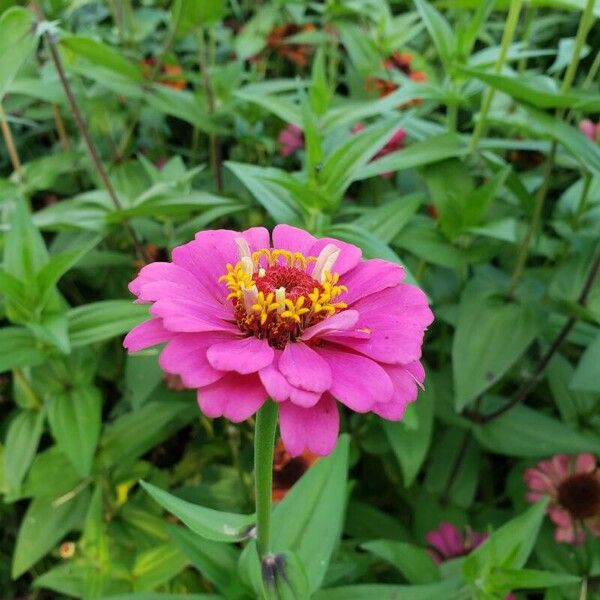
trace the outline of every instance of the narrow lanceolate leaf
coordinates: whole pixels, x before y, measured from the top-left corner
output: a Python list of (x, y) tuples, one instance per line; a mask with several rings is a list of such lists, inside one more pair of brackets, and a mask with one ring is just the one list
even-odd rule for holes
[(334, 548), (341, 534), (345, 510), (349, 439), (345, 435), (340, 437), (336, 450), (329, 457), (320, 459), (300, 480), (277, 506), (274, 511), (272, 529), (273, 533), (272, 546), (275, 552), (293, 551), (297, 555), (307, 572), (311, 591), (316, 591), (320, 587), (324, 577)]
[(89, 385), (77, 387), (65, 392), (53, 395), (48, 404), (48, 417), (52, 433), (59, 447), (67, 457), (81, 476), (86, 476), (90, 473), (94, 454), (98, 440), (101, 426), (101, 413), (102, 403), (101, 396), (97, 388)]
[(42, 363), (46, 358), (46, 354), (40, 344), (31, 332), (24, 328), (18, 327), (5, 327), (0, 330), (0, 373), (7, 371), (14, 368), (19, 368), (27, 366), (33, 366)]
[(254, 519), (254, 515), (244, 515), (217, 511), (212, 509), (192, 504), (146, 482), (141, 482), (142, 486), (161, 506), (181, 520), (186, 526), (197, 534), (209, 540), (225, 542), (236, 542), (247, 538)]
[(581, 357), (569, 386), (574, 390), (589, 392), (600, 392), (600, 378), (598, 372), (598, 365), (600, 365), (600, 332)]
[(0, 17), (0, 102), (9, 89), (12, 82), (20, 69), (34, 51), (38, 40), (34, 25), (35, 21), (33, 13), (21, 7), (13, 7), (2, 13)]

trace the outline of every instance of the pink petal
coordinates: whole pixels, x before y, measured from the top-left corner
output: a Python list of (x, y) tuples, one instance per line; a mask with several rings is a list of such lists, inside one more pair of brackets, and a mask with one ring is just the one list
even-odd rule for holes
[(557, 506), (549, 506), (547, 511), (550, 518), (554, 523), (560, 527), (570, 527), (573, 523), (573, 519), (570, 513), (565, 509), (561, 507)]
[(134, 352), (168, 341), (174, 334), (163, 327), (161, 319), (151, 319), (134, 327), (124, 338), (123, 345), (130, 353)]
[(229, 372), (220, 380), (198, 390), (197, 397), (200, 408), (207, 417), (215, 418), (222, 416), (233, 422), (241, 422), (253, 415), (262, 405), (268, 396), (257, 375), (243, 375), (233, 372)]
[(403, 417), (408, 404), (416, 400), (418, 393), (418, 385), (423, 383), (425, 377), (425, 373), (421, 363), (417, 362), (408, 365), (388, 366), (383, 366), (392, 381), (394, 387), (394, 391), (391, 401), (384, 403), (376, 403), (371, 410), (383, 418), (390, 420), (399, 420)]
[(321, 250), (328, 244), (333, 244), (338, 247), (341, 251), (339, 256), (331, 269), (332, 273), (337, 273), (341, 275), (349, 271), (357, 265), (362, 255), (362, 251), (357, 247), (351, 244), (332, 238), (320, 238), (311, 248), (309, 254), (312, 256), (318, 257)]
[(290, 386), (290, 396), (289, 398), (291, 402), (297, 405), (305, 408), (309, 408), (313, 406), (318, 402), (321, 397), (321, 392), (316, 392), (308, 391), (297, 388), (293, 386)]
[(282, 439), (285, 447), (292, 456), (298, 456), (306, 450), (322, 456), (330, 454), (336, 445), (339, 428), (339, 413), (335, 402), (331, 396), (325, 394), (316, 405), (310, 408), (302, 408), (290, 402), (285, 402), (280, 405), (279, 423)]
[(450, 523), (442, 523), (438, 530), (445, 541), (445, 545), (448, 550), (448, 556), (460, 556), (464, 550), (464, 541), (462, 533), (455, 526)]
[(217, 342), (232, 339), (228, 334), (212, 333), (206, 334), (178, 334), (170, 341), (160, 355), (159, 362), (162, 369), (170, 373), (179, 375), (187, 388), (196, 388), (211, 384), (220, 379), (225, 373), (214, 369), (209, 363), (206, 355), (208, 347)]
[(596, 141), (596, 125), (592, 121), (588, 119), (583, 119), (579, 124), (579, 128), (582, 133), (592, 141)]
[(427, 300), (423, 292), (414, 286), (401, 284), (395, 287), (383, 290), (379, 293), (364, 298), (353, 304), (353, 308), (361, 313), (356, 328), (370, 330), (371, 334), (368, 339), (357, 339), (342, 332), (328, 337), (338, 343), (351, 348), (375, 360), (392, 364), (405, 364), (420, 360), (422, 343), (425, 329), (433, 320), (433, 315), (427, 304)]
[(292, 387), (281, 373), (278, 367), (278, 365), (281, 354), (281, 350), (275, 350), (273, 361), (267, 366), (259, 371), (259, 376), (263, 385), (271, 398), (279, 403), (289, 399)]
[(387, 261), (377, 259), (361, 261), (357, 266), (344, 276), (342, 283), (349, 289), (338, 298), (350, 305), (360, 299), (371, 294), (377, 293), (384, 289), (398, 285), (402, 280), (404, 276), (403, 268)]
[(307, 328), (300, 337), (301, 340), (306, 341), (316, 338), (326, 338), (328, 333), (334, 333), (348, 330), (354, 327), (359, 317), (358, 311), (352, 310), (344, 310), (324, 319), (315, 325)]
[(249, 337), (240, 339), (217, 343), (209, 347), (207, 353), (207, 357), (209, 362), (213, 368), (223, 371), (235, 371), (243, 375), (259, 371), (272, 363), (274, 356), (274, 351), (265, 339), (261, 340), (254, 337)]
[(596, 459), (594, 455), (590, 453), (584, 453), (577, 455), (575, 461), (575, 473), (590, 473), (596, 471)]
[[(135, 295), (139, 296), (144, 285), (159, 282), (170, 282), (178, 285), (186, 289), (191, 293), (195, 293), (202, 292), (203, 288), (199, 280), (189, 271), (172, 263), (164, 262), (153, 262), (143, 267), (140, 271), (135, 279), (130, 282), (129, 289)], [(147, 300), (153, 300), (156, 298), (150, 298)]]
[(339, 349), (334, 349), (330, 347), (319, 347), (316, 352), (327, 361), (331, 370), (332, 380), (330, 392), (334, 397), (354, 411), (362, 413), (369, 411), (376, 403), (389, 401), (392, 397), (394, 389), (390, 378), (381, 366), (368, 358)]
[(310, 255), (310, 250), (316, 242), (316, 238), (304, 230), (285, 224), (279, 224), (274, 228), (272, 236), (273, 238), (273, 248), (288, 250), (294, 252), (299, 252), (306, 256)]
[(279, 361), (279, 369), (292, 386), (309, 391), (322, 393), (331, 387), (332, 379), (332, 375), (328, 364), (318, 353), (302, 342), (290, 342), (285, 347)]

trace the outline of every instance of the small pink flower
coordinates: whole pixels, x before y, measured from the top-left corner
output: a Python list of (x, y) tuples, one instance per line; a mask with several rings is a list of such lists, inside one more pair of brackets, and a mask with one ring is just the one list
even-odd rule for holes
[(278, 136), (278, 141), (280, 145), (280, 152), (283, 157), (287, 157), (289, 156), (298, 150), (304, 148), (304, 135), (302, 129), (295, 125), (290, 123), (282, 130), (280, 132)]
[(600, 142), (600, 123), (594, 124), (590, 119), (583, 119), (579, 124), (579, 128), (582, 133), (591, 140), (597, 143)]
[[(372, 159), (372, 162), (382, 157), (397, 151), (404, 147), (404, 142), (407, 135), (405, 129), (399, 128), (394, 133), (390, 139), (375, 155)], [(359, 122), (352, 127), (351, 131), (354, 133), (361, 133), (365, 128), (363, 123)], [(392, 172), (386, 172), (381, 174), (381, 177), (386, 178), (390, 178), (393, 174)]]
[[(438, 564), (456, 558), (462, 557), (467, 555), (484, 542), (489, 536), (485, 533), (478, 532), (468, 529), (464, 535), (457, 527), (447, 522), (443, 522), (437, 529), (429, 532), (426, 536), (426, 540), (430, 547), (429, 553), (433, 560)], [(503, 600), (516, 600), (516, 597), (510, 592)]]
[(557, 542), (580, 544), (584, 541), (586, 529), (595, 537), (600, 538), (600, 473), (597, 468), (596, 459), (590, 452), (572, 456), (561, 454), (540, 462), (533, 468), (526, 469), (524, 479), (529, 489), (526, 497), (529, 502), (536, 502), (545, 495), (549, 495), (550, 501), (547, 511), (551, 520), (556, 524), (555, 538)]
[(198, 405), (207, 417), (223, 417), (238, 423), (252, 416), (269, 397), (279, 403), (279, 427), (285, 447), (293, 457), (307, 450), (319, 455), (329, 454), (336, 444), (339, 426), (337, 401), (360, 413), (373, 412), (388, 420), (401, 420), (408, 403), (414, 401), (425, 376), (420, 360), (424, 330), (434, 320), (425, 295), (418, 287), (403, 283), (403, 268), (383, 260), (362, 260), (360, 248), (332, 238), (317, 239), (305, 231), (286, 225), (276, 226), (271, 241), (267, 230), (259, 227), (243, 231), (211, 230), (198, 233), (195, 240), (172, 250), (172, 262), (156, 262), (143, 267), (129, 287), (139, 303), (149, 303), (152, 318), (131, 330), (123, 344), (131, 353), (166, 341), (159, 362), (164, 371), (180, 376), (184, 386), (197, 390)]
[(444, 522), (435, 530), (431, 531), (426, 535), (426, 539), (430, 547), (430, 554), (433, 560), (438, 564), (454, 558), (465, 556), (477, 547), (487, 539), (488, 534), (467, 530), (464, 536), (459, 529), (450, 523)]

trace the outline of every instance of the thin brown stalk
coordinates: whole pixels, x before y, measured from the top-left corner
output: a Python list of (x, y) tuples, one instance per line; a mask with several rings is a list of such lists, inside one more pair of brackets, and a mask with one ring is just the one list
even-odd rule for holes
[(70, 143), (67, 135), (66, 130), (59, 107), (55, 104), (51, 104), (57, 133), (64, 151), (68, 152), (70, 149)]
[(10, 127), (7, 120), (6, 115), (0, 102), (0, 126), (7, 149), (9, 157), (13, 167), (13, 169), (19, 179), (22, 179), (22, 164), (16, 147), (14, 141)]

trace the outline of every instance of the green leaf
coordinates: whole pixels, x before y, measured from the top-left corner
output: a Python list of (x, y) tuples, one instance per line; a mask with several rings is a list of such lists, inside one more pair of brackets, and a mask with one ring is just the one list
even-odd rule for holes
[(109, 466), (131, 462), (168, 437), (197, 416), (197, 408), (190, 398), (186, 398), (184, 392), (175, 392), (163, 391), (160, 397), (162, 401), (150, 401), (137, 410), (124, 414), (106, 428), (103, 433), (101, 440), (101, 461), (103, 465)]
[(476, 284), (466, 288), (460, 303), (457, 326), (452, 348), (452, 356), (455, 385), (455, 405), (458, 412), (501, 378), (506, 372), (521, 356), (533, 340), (537, 332), (537, 323), (531, 306), (514, 302), (509, 303), (490, 297), (483, 297)]
[(73, 309), (68, 312), (69, 334), (73, 348), (106, 340), (121, 335), (140, 323), (148, 316), (148, 307), (144, 305), (138, 305), (126, 300), (105, 300), (87, 304)]
[(485, 578), (493, 568), (497, 567), (511, 569), (519, 569), (524, 566), (534, 546), (538, 532), (543, 520), (548, 502), (547, 498), (535, 504), (526, 511), (508, 522), (492, 533), (488, 539), (465, 558), (463, 565), (463, 574), (468, 581), (474, 582), (481, 578)]
[(535, 589), (577, 584), (581, 582), (581, 577), (565, 573), (554, 573), (545, 571), (529, 569), (493, 569), (487, 578), (487, 582), (493, 590), (504, 591), (508, 591), (514, 589)]
[(428, 380), (424, 391), (420, 392), (416, 401), (407, 407), (407, 414), (410, 410), (415, 414), (417, 422), (417, 429), (409, 429), (404, 421), (394, 422), (383, 420), (382, 424), (388, 440), (399, 463), (402, 471), (405, 486), (409, 487), (414, 481), (427, 455), (432, 433), (434, 410), (435, 389), (432, 381)]
[(401, 572), (408, 581), (412, 584), (425, 584), (441, 580), (439, 569), (426, 551), (419, 547), (409, 543), (386, 540), (378, 540), (362, 544), (361, 547), (367, 551), (372, 553), (389, 563)]
[(547, 415), (542, 412), (523, 406), (516, 406), (499, 417), (484, 425), (475, 427), (474, 432), (481, 446), (495, 453), (510, 456), (539, 458), (558, 453), (572, 453), (587, 452), (600, 453), (600, 441), (597, 436), (588, 436), (562, 422)]
[(232, 545), (208, 540), (197, 535), (192, 531), (179, 527), (169, 525), (167, 529), (172, 542), (199, 571), (199, 572), (228, 598), (234, 599), (242, 596), (242, 584), (237, 574), (237, 568), (239, 553)]
[(447, 73), (452, 70), (452, 65), (457, 49), (457, 40), (450, 25), (442, 15), (430, 4), (425, 0), (414, 0), (415, 5), (435, 45), (439, 56)]
[(86, 36), (65, 35), (60, 38), (60, 45), (77, 55), (96, 65), (114, 72), (123, 77), (127, 78), (136, 83), (141, 83), (144, 79), (140, 68), (135, 64), (124, 58), (123, 54), (119, 52), (110, 46)]
[(21, 7), (14, 6), (3, 12), (0, 16), (0, 102), (9, 89), (11, 83), (23, 65), (35, 50), (38, 38), (35, 28), (35, 21), (33, 13)]
[(0, 373), (6, 371), (27, 366), (33, 366), (42, 363), (48, 357), (31, 332), (24, 328), (16, 327), (5, 327), (0, 330)]
[(13, 578), (17, 578), (24, 573), (59, 542), (70, 530), (80, 527), (83, 521), (89, 502), (90, 496), (87, 490), (84, 491), (67, 500), (59, 502), (53, 502), (48, 498), (44, 497), (36, 498), (31, 502), (25, 514), (18, 533), (13, 557), (11, 574)]
[(295, 553), (288, 551), (263, 559), (262, 568), (261, 567), (265, 596), (266, 600), (307, 600), (310, 598), (308, 578), (302, 564)]
[(34, 225), (24, 201), (19, 198), (13, 204), (13, 212), (11, 217), (10, 228), (5, 238), (4, 257), (4, 270), (21, 281), (26, 285), (33, 283), (38, 272), (48, 261), (48, 253), (41, 234)]
[(571, 108), (588, 112), (596, 112), (600, 110), (600, 96), (596, 94), (572, 90), (566, 93), (560, 92), (554, 79), (546, 76), (518, 73), (507, 75), (496, 74), (476, 69), (461, 68), (461, 72), (468, 76), (476, 78), (520, 101), (541, 108)]
[[(125, 594), (120, 594), (108, 596), (103, 596), (102, 600), (176, 600), (181, 598), (181, 594), (174, 593), (142, 592), (135, 592), (137, 593)], [(193, 594), (185, 593), (186, 600), (224, 600), (222, 596), (210, 594)]]
[(437, 600), (454, 598), (455, 594), (464, 584), (459, 578), (453, 577), (439, 583), (434, 584), (409, 586), (399, 585), (369, 584), (341, 587), (321, 590), (314, 595), (314, 600)]
[(6, 436), (4, 452), (4, 477), (11, 491), (17, 491), (35, 456), (42, 432), (44, 420), (44, 414), (42, 410), (22, 410), (10, 422)]
[(225, 165), (243, 184), (263, 207), (277, 222), (290, 223), (298, 222), (301, 215), (300, 209), (288, 191), (272, 181), (282, 174), (278, 169), (260, 167), (226, 160)]
[(307, 572), (311, 592), (316, 591), (321, 585), (334, 549), (339, 540), (342, 530), (346, 500), (346, 488), (348, 461), (349, 439), (344, 435), (339, 438), (337, 448), (329, 457), (319, 459), (292, 488), (273, 511), (272, 532), (272, 547), (274, 552), (282, 552), (289, 550), (296, 553)]
[(407, 117), (403, 115), (399, 121), (389, 122), (366, 128), (362, 133), (350, 135), (346, 141), (338, 146), (326, 159), (323, 168), (318, 177), (320, 183), (323, 187), (326, 194), (330, 196), (337, 203), (352, 182), (357, 179), (363, 168), (388, 141), (395, 131), (403, 124)]
[(52, 433), (60, 449), (67, 457), (82, 477), (89, 475), (91, 470), (93, 459), (101, 428), (101, 418), (102, 400), (99, 390), (92, 385), (80, 386), (52, 396), (48, 404), (48, 418)]
[(173, 15), (179, 15), (176, 32), (181, 34), (185, 34), (190, 32), (212, 24), (220, 20), (225, 15), (226, 9), (226, 5), (225, 0), (211, 0), (208, 2), (199, 2), (196, 0), (177, 0), (172, 10)]
[(134, 590), (139, 591), (152, 590), (164, 584), (174, 577), (187, 566), (187, 559), (179, 549), (170, 544), (162, 544), (147, 550), (138, 555), (133, 566), (132, 574), (134, 578)]
[(141, 484), (157, 503), (181, 520), (191, 531), (206, 539), (219, 542), (236, 542), (247, 538), (250, 529), (254, 521), (254, 515), (244, 515), (217, 511), (213, 509), (195, 505), (150, 484), (142, 481)]
[(423, 141), (412, 144), (401, 150), (387, 155), (364, 166), (357, 175), (357, 179), (364, 179), (388, 172), (394, 172), (417, 167), (436, 162), (453, 157), (460, 157), (465, 155), (469, 152), (459, 136), (453, 133), (444, 133), (433, 136)]
[(598, 376), (598, 365), (600, 365), (600, 332), (593, 342), (585, 351), (578, 364), (570, 384), (570, 388), (577, 391), (594, 392), (600, 392), (600, 379)]

